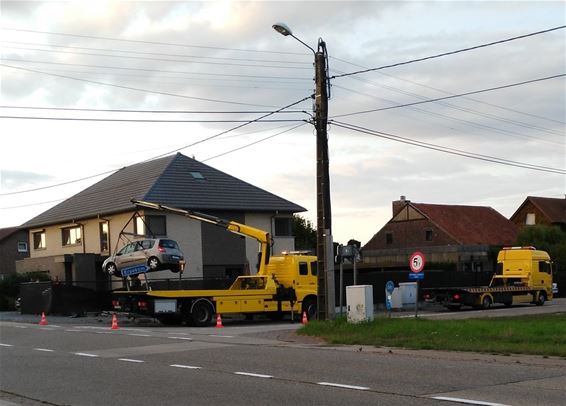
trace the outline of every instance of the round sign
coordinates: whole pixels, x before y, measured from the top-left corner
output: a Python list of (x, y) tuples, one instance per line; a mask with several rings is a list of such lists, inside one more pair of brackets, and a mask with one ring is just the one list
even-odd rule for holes
[(392, 293), (394, 290), (395, 286), (393, 281), (388, 281), (385, 286), (386, 290), (388, 293)]
[(423, 269), (425, 264), (425, 259), (424, 255), (420, 252), (416, 252), (411, 255), (409, 262), (409, 265), (412, 272), (416, 273), (420, 273)]

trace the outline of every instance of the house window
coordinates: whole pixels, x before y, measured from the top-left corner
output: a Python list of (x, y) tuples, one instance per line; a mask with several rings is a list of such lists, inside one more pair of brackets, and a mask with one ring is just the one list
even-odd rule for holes
[(33, 235), (33, 239), (34, 249), (36, 250), (45, 249), (46, 247), (46, 237), (45, 232), (43, 229), (42, 231), (34, 232)]
[(431, 230), (425, 230), (425, 240), (428, 241), (432, 241), (433, 237), (433, 231)]
[(386, 244), (387, 245), (391, 245), (393, 242), (393, 233), (389, 232), (385, 234)]
[(535, 213), (527, 213), (526, 218), (526, 225), (534, 225), (536, 224), (535, 219)]
[(144, 217), (136, 217), (134, 225), (134, 233), (138, 235), (165, 236), (167, 235), (166, 224), (166, 217), (164, 216), (147, 215)]
[(72, 227), (64, 228), (62, 230), (62, 245), (65, 246), (80, 244), (81, 242), (81, 226), (76, 226)]
[(275, 223), (274, 221), (275, 229), (275, 236), (291, 236), (293, 235), (292, 230), (292, 218), (288, 218), (282, 217), (280, 218), (275, 218)]
[(17, 245), (17, 249), (18, 253), (27, 253), (28, 251), (28, 243), (26, 242), (18, 242)]
[(200, 180), (205, 180), (205, 178), (202, 174), (201, 172), (195, 171), (194, 172), (190, 172), (191, 176), (195, 179)]
[(100, 248), (101, 252), (108, 252), (109, 250), (109, 223), (107, 222), (100, 222), (99, 225), (100, 244)]

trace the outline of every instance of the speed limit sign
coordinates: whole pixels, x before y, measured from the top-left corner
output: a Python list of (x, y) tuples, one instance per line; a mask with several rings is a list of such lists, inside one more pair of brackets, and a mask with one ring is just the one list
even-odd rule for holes
[(425, 263), (425, 259), (424, 255), (420, 252), (416, 252), (412, 254), (410, 258), (409, 263), (410, 268), (413, 273), (420, 273), (424, 268)]

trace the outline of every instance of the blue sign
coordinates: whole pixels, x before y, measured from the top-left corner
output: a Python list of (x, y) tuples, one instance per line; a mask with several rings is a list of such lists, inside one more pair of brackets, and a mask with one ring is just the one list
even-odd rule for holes
[(410, 273), (409, 274), (409, 280), (420, 280), (424, 279), (424, 274), (423, 272), (417, 273), (412, 272)]
[(123, 277), (134, 275), (142, 273), (145, 273), (149, 271), (149, 267), (146, 265), (138, 265), (136, 266), (129, 267), (122, 270), (121, 269), (121, 273)]
[(394, 290), (395, 286), (393, 281), (388, 281), (385, 286), (386, 291), (391, 294)]

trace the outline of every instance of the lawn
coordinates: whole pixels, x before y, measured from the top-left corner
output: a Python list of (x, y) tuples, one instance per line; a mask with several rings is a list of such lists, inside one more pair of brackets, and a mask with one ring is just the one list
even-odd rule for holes
[(378, 347), (398, 347), (414, 349), (425, 349), (478, 352), (504, 354), (530, 354), (534, 355), (566, 357), (566, 313), (502, 318), (455, 320), (433, 320), (421, 318), (378, 318), (373, 321), (356, 324), (348, 323), (343, 317), (333, 321), (313, 321), (299, 330), (298, 334), (322, 337), (327, 342), (333, 344), (358, 345), (370, 345)]

